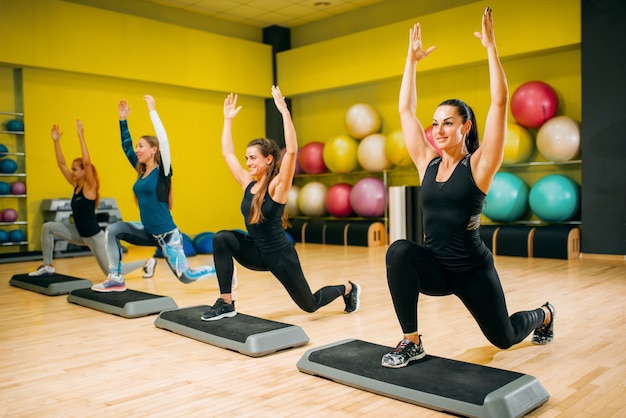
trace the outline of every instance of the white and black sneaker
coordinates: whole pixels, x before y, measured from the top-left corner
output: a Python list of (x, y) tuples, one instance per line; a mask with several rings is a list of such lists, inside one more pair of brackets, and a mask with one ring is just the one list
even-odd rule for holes
[(223, 298), (218, 298), (213, 306), (206, 312), (201, 316), (201, 320), (206, 321), (212, 321), (221, 319), (227, 317), (233, 317), (237, 315), (237, 313), (235, 310), (235, 302), (229, 303), (225, 302)]
[(28, 275), (32, 277), (51, 276), (55, 274), (55, 270), (53, 266), (51, 265), (40, 265), (36, 271), (28, 273)]
[(158, 261), (154, 258), (148, 258), (145, 263), (143, 267), (143, 278), (152, 278), (154, 275), (155, 270), (157, 262)]
[(421, 359), (426, 356), (421, 340), (421, 335), (420, 338), (420, 344), (418, 345), (407, 339), (400, 341), (394, 350), (386, 354), (382, 358), (381, 365), (390, 368), (401, 368), (407, 366), (409, 362)]
[(542, 306), (547, 307), (551, 314), (550, 323), (537, 327), (534, 331), (532, 339), (532, 344), (543, 345), (550, 343), (554, 339), (554, 327), (555, 311), (555, 307), (551, 303), (547, 302)]
[(352, 287), (351, 291), (346, 295), (344, 296), (345, 308), (344, 313), (352, 313), (357, 312), (360, 306), (360, 296), (361, 290), (359, 285), (355, 283), (349, 282)]

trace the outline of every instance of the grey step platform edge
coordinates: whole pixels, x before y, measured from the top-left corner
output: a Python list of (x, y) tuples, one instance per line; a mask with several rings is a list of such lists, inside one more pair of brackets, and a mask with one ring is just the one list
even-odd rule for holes
[(202, 321), (199, 317), (212, 306), (206, 305), (199, 305), (185, 308), (164, 311), (159, 314), (154, 323), (155, 326), (193, 339), (253, 357), (259, 357), (279, 351), (304, 345), (309, 342), (309, 338), (300, 327), (239, 313), (231, 318), (225, 318), (215, 321)]
[(13, 276), (9, 281), (10, 285), (50, 296), (64, 295), (69, 293), (74, 290), (89, 288), (93, 285), (90, 280), (59, 274), (32, 277), (27, 274), (18, 274)]
[(385, 368), (380, 365), (382, 356), (394, 348), (352, 339), (348, 339), (308, 350), (297, 363), (298, 371), (329, 379), (342, 384), (431, 409), (470, 417), (491, 418), (521, 417), (545, 403), (549, 398), (549, 394), (537, 380), (532, 376), (500, 369), (427, 355), (425, 358), (398, 369)]
[(121, 316), (127, 318), (133, 318), (156, 314), (164, 310), (177, 308), (177, 305), (171, 297), (157, 295), (129, 289), (123, 292), (97, 292), (90, 289), (75, 290), (70, 292), (67, 298), (68, 302), (87, 307), (104, 312)]

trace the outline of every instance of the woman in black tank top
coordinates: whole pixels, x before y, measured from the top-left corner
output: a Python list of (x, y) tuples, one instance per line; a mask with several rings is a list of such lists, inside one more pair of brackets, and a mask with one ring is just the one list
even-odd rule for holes
[(460, 298), (478, 323), (486, 338), (497, 347), (505, 349), (521, 341), (534, 330), (533, 343), (542, 344), (550, 342), (553, 337), (554, 308), (549, 302), (534, 310), (518, 312), (509, 317), (504, 295), (491, 253), (479, 237), (480, 218), (483, 201), (494, 177), (502, 162), (507, 122), (508, 86), (496, 47), (493, 28), (492, 10), (488, 7), (482, 16), (482, 31), (473, 33), (487, 51), (490, 80), (490, 105), (480, 148), (475, 118), (472, 109), (461, 100), (446, 100), (436, 108), (432, 123), (432, 144), (428, 140), (423, 126), (416, 116), (416, 64), (434, 51), (435, 47), (423, 48), (419, 22), (411, 29), (408, 53), (399, 96), (399, 112), (405, 143), (419, 174), (421, 187), (420, 198), (422, 204), (425, 239), (423, 246), (407, 240), (396, 240), (389, 248), (386, 256), (387, 278), (396, 314), (404, 336), (394, 350), (384, 355), (381, 362), (384, 367), (397, 368), (406, 366), (409, 362), (423, 358), (425, 354), (418, 330), (417, 309), (419, 295), (441, 296), (453, 294)]

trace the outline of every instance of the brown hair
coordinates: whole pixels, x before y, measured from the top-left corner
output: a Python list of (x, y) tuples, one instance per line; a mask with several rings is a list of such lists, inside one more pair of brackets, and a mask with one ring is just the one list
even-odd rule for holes
[[(96, 208), (98, 207), (100, 198), (99, 189), (100, 185), (99, 178), (95, 165), (91, 164), (90, 163), (90, 167), (91, 167), (93, 171), (93, 175), (96, 185), (96, 197), (95, 204)], [(78, 157), (73, 160), (72, 164), (77, 163), (83, 171), (85, 169), (82, 157)]]

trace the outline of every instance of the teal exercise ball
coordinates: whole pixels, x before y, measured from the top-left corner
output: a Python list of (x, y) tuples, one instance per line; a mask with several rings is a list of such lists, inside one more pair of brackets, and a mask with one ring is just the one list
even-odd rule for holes
[(547, 222), (561, 222), (572, 219), (579, 211), (580, 203), (580, 188), (577, 183), (565, 175), (559, 174), (553, 174), (542, 177), (531, 188), (529, 196), (529, 202), (532, 212), (540, 219)]
[(7, 131), (16, 132), (20, 132), (24, 130), (24, 125), (22, 121), (18, 119), (14, 119), (6, 122), (6, 129)]
[(10, 184), (4, 181), (0, 181), (0, 195), (6, 195), (10, 193), (11, 192), (11, 188)]
[(203, 232), (194, 237), (193, 242), (195, 250), (199, 254), (213, 254), (213, 241), (215, 234), (214, 232)]
[(518, 219), (524, 215), (528, 208), (528, 202), (529, 188), (521, 178), (513, 173), (505, 172), (497, 172), (483, 204), (483, 214), (492, 221), (501, 222), (510, 222)]
[(9, 241), (14, 242), (20, 242), (25, 240), (25, 236), (24, 232), (18, 229), (17, 230), (13, 230), (9, 232)]
[(9, 233), (5, 230), (4, 229), (0, 229), (0, 244), (8, 242), (9, 238)]
[(2, 144), (0, 144), (0, 156), (4, 156), (8, 153), (8, 149), (6, 145)]
[(17, 163), (13, 159), (7, 158), (6, 158), (1, 161), (0, 162), (0, 172), (8, 174), (11, 174), (16, 172), (18, 167)]

